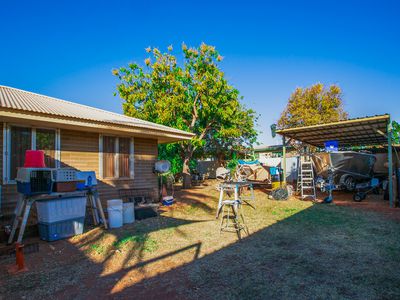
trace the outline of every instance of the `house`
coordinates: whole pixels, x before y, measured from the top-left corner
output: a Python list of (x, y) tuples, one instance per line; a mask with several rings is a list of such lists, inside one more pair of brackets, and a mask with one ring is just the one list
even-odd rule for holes
[(193, 134), (173, 128), (91, 107), (50, 97), (0, 85), (0, 188), (0, 215), (8, 215), (12, 214), (18, 197), (15, 180), (17, 172), (17, 168), (23, 166), (25, 151), (29, 149), (45, 151), (46, 166), (59, 168), (70, 167), (84, 171), (90, 170), (95, 171), (99, 182), (98, 190), (102, 201), (118, 197), (121, 189), (145, 190), (156, 198), (158, 186), (157, 176), (152, 172), (158, 153), (158, 144), (192, 139)]
[[(281, 145), (270, 145), (268, 146), (262, 145), (258, 146), (254, 146), (254, 153), (256, 158), (260, 160), (260, 162), (268, 158), (275, 157), (282, 157), (283, 146)], [(296, 149), (292, 148), (294, 147), (288, 146), (286, 148), (287, 153), (289, 153)]]
[[(260, 163), (264, 165), (268, 166), (283, 167), (283, 145), (272, 145), (268, 146), (262, 145), (254, 147), (254, 152), (255, 156)], [(286, 181), (292, 183), (297, 180), (298, 166), (298, 154), (293, 146), (286, 146)]]

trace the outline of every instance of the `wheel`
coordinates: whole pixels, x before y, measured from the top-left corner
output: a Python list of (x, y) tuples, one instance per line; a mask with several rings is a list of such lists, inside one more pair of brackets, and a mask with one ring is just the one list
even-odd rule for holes
[(362, 193), (357, 193), (353, 195), (353, 200), (356, 202), (361, 202), (364, 198), (365, 200), (365, 195)]
[(278, 188), (272, 191), (272, 196), (274, 200), (287, 200), (288, 198), (288, 192), (286, 188)]
[(354, 191), (356, 183), (355, 182), (354, 178), (351, 176), (347, 176), (344, 181), (345, 189), (350, 192)]

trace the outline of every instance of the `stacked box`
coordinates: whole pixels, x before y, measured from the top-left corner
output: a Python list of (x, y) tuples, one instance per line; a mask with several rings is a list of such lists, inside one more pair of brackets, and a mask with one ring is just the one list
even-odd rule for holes
[(47, 241), (53, 241), (69, 237), (83, 233), (84, 223), (86, 208), (86, 197), (70, 197), (68, 198), (60, 198), (49, 200), (38, 200), (36, 203), (40, 238)]
[(77, 188), (77, 173), (75, 169), (67, 168), (63, 168), (61, 169), (57, 169), (53, 170), (54, 186), (54, 191), (57, 192), (72, 192), (76, 190)]
[(84, 223), (84, 216), (79, 218), (75, 218), (67, 220), (64, 220), (52, 223), (42, 222), (38, 224), (39, 230), (39, 234), (41, 239), (47, 241), (54, 241), (66, 238), (83, 233)]
[(39, 223), (40, 222), (50, 222), (48, 223), (56, 222), (64, 220), (77, 218), (85, 216), (86, 206), (86, 197), (67, 197), (63, 198), (58, 198), (50, 200), (40, 200), (36, 201), (37, 213)]

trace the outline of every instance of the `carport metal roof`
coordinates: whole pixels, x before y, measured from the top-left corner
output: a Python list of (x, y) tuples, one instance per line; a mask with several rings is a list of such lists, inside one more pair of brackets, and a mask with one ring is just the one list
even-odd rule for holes
[(330, 123), (309, 126), (299, 127), (278, 130), (275, 132), (287, 138), (294, 139), (305, 143), (311, 145), (319, 147), (323, 147), (325, 141), (336, 140), (339, 142), (339, 146), (357, 146), (378, 145), (387, 144), (388, 125), (390, 121), (390, 115), (385, 114), (371, 117), (359, 118)]
[(283, 140), (284, 174), (286, 174), (286, 146), (285, 139), (290, 138), (311, 145), (319, 147), (324, 147), (324, 141), (336, 140), (339, 144), (339, 147), (358, 146), (387, 145), (388, 153), (388, 170), (389, 192), (389, 199), (390, 207), (393, 207), (393, 187), (392, 148), (392, 142), (390, 128), (390, 114), (385, 114), (369, 117), (359, 118), (310, 126), (298, 127), (279, 130), (275, 132), (283, 136)]

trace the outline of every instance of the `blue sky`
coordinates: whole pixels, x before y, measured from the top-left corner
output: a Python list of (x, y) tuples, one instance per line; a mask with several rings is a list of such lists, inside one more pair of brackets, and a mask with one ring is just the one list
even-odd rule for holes
[(231, 83), (239, 89), (247, 106), (256, 110), (260, 114), (259, 125), (260, 134), (259, 142), (263, 144), (275, 144), (280, 142), (270, 136), (269, 125), (276, 122), (292, 91), (299, 86), (307, 86), (317, 82), (338, 84), (343, 90), (345, 107), (352, 117), (390, 113), (393, 119), (400, 121), (400, 1), (278, 1), (186, 1), (182, 2), (164, 1), (48, 1), (0, 1), (0, 84), (36, 92), (121, 113), (121, 100), (112, 96), (117, 82), (111, 74), (111, 70), (132, 61), (142, 63), (146, 55), (144, 48), (148, 46), (157, 46), (164, 49), (171, 43), (177, 50), (183, 42), (193, 47), (203, 42), (214, 45), (225, 58), (221, 65)]

